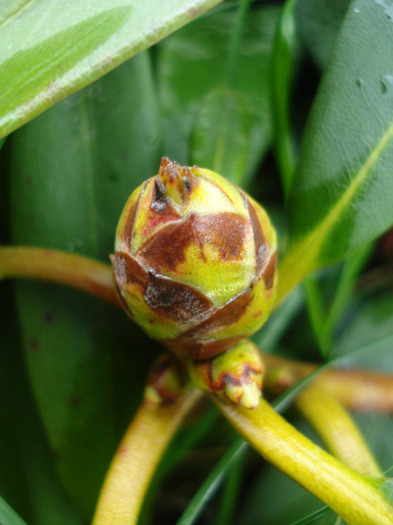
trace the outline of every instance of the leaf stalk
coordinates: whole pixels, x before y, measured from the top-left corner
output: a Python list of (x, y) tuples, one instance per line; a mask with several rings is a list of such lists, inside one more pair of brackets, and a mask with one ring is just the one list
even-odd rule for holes
[(161, 405), (148, 402), (143, 403), (126, 432), (109, 468), (100, 494), (93, 521), (93, 525), (131, 525), (136, 524), (145, 495), (156, 468), (171, 439), (186, 415), (202, 394), (197, 389), (193, 389), (166, 405)]
[(350, 415), (341, 403), (324, 389), (315, 384), (308, 387), (301, 392), (296, 401), (296, 406), (307, 420), (309, 421), (327, 446), (331, 453), (345, 464), (354, 470), (362, 474), (374, 477), (382, 477), (382, 472)]
[(23, 278), (54, 282), (76, 288), (96, 296), (110, 303), (120, 307), (121, 305), (114, 286), (111, 266), (91, 258), (58, 250), (30, 247), (0, 247), (0, 279), (11, 278)]
[(245, 439), (267, 460), (312, 493), (336, 512), (350, 525), (387, 525), (393, 523), (393, 508), (377, 488), (378, 481), (367, 477), (352, 470), (313, 443), (280, 417), (263, 398), (258, 407), (252, 410), (229, 404), (214, 398), (222, 413)]

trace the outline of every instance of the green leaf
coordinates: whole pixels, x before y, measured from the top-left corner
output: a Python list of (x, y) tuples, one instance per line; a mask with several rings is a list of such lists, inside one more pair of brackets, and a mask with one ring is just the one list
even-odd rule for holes
[(328, 509), (327, 507), (322, 507), (316, 511), (295, 522), (294, 522), (290, 525), (308, 525), (317, 521), (327, 513)]
[(388, 478), (386, 479), (385, 479), (383, 484), (382, 487), (383, 492), (385, 493), (388, 500), (393, 503), (393, 478)]
[(142, 2), (127, 0), (102, 0), (98, 2), (83, 3), (83, 8), (78, 0), (59, 3), (55, 0), (24, 1), (16, 0), (11, 3), (3, 1), (0, 5), (0, 90), (2, 94), (0, 105), (0, 136), (7, 134), (66, 96), (97, 79), (137, 53), (160, 40), (195, 17), (217, 4), (221, 0), (170, 0), (163, 2), (159, 0), (146, 0)]
[[(249, 181), (250, 177), (255, 174), (257, 167), (271, 140), (270, 89), (270, 64), (274, 33), (279, 11), (274, 6), (251, 9), (246, 19), (244, 32), (239, 45), (239, 52), (234, 83), (229, 82), (230, 70), (233, 61), (231, 37), (237, 20), (237, 10), (232, 9), (210, 14), (184, 28), (163, 42), (159, 47), (158, 62), (158, 78), (163, 115), (163, 150), (165, 154), (184, 164), (190, 164), (195, 156), (201, 156), (199, 148), (194, 154), (193, 147), (200, 148), (201, 142), (192, 144), (191, 139), (195, 124), (197, 127), (196, 134), (200, 135), (201, 122), (197, 120), (202, 111), (203, 125), (212, 134), (215, 128), (218, 136), (222, 119), (216, 120), (217, 111), (208, 119), (207, 106), (211, 105), (211, 97), (221, 89), (224, 94), (229, 89), (244, 105), (246, 113), (250, 116), (249, 132), (247, 138), (249, 144), (249, 152), (245, 172), (245, 186)], [(242, 111), (236, 102), (233, 108), (235, 112), (227, 114), (234, 118), (235, 130), (243, 129)], [(241, 143), (240, 152), (244, 151)]]
[[(309, 518), (312, 513), (319, 513), (321, 506), (321, 501), (309, 493), (302, 487), (273, 467), (268, 464), (255, 473), (255, 481), (246, 495), (242, 503), (240, 516), (239, 525), (252, 525), (256, 523), (255, 517), (258, 516), (261, 522), (265, 522), (271, 525), (282, 525), (284, 524), (293, 525), (307, 516)], [(333, 512), (329, 509), (322, 514), (316, 523), (319, 525), (336, 525), (337, 515), (332, 519)], [(313, 522), (306, 519), (305, 523)]]
[[(142, 179), (157, 172), (158, 160), (157, 111), (148, 54), (140, 54), (94, 85), (57, 105), (14, 134), (9, 141), (13, 243), (38, 245), (78, 252), (108, 261), (113, 247), (116, 222), (129, 195)], [(90, 519), (104, 474), (124, 430), (141, 398), (147, 366), (153, 356), (149, 351), (149, 343), (124, 314), (72, 290), (38, 283), (18, 283), (17, 298), (25, 352), (35, 396), (57, 460), (57, 468), (68, 491), (86, 517)]]
[(390, 294), (383, 295), (379, 294), (374, 297), (366, 296), (365, 300), (361, 302), (353, 312), (350, 321), (346, 324), (345, 329), (334, 347), (334, 356), (350, 354), (357, 349), (364, 349), (364, 354), (360, 356), (356, 356), (356, 361), (366, 366), (371, 366), (375, 369), (379, 369), (389, 371), (393, 371), (393, 355), (391, 351), (393, 340), (393, 300)]
[(0, 523), (3, 525), (26, 525), (26, 522), (21, 519), (17, 514), (7, 503), (0, 495)]
[(235, 184), (241, 185), (245, 170), (250, 146), (251, 120), (243, 103), (239, 96), (231, 90), (218, 88), (206, 96), (200, 107), (191, 140), (191, 164), (196, 164), (202, 166), (207, 166), (214, 171), (222, 175)]
[(290, 98), (294, 71), (299, 50), (298, 38), (295, 23), (294, 12), (296, 4), (296, 0), (287, 0), (282, 10), (276, 32), (273, 52), (272, 69), (272, 106), (274, 121), (274, 142), (278, 164), (280, 168), (280, 172), (285, 193), (287, 194), (292, 178), (295, 166), (295, 147), (291, 129), (290, 116)]
[[(59, 480), (55, 467), (53, 453), (49, 446), (31, 389), (16, 319), (11, 283), (1, 282), (0, 287), (1, 302), (0, 307), (0, 416), (1, 423), (0, 444), (0, 492), (10, 505), (31, 525), (51, 525), (55, 523), (61, 525), (81, 525), (83, 521), (82, 517), (72, 505)], [(9, 513), (0, 500), (0, 523), (5, 524), (14, 515)]]
[(292, 244), (282, 270), (282, 293), (298, 282), (312, 270), (338, 261), (387, 230), (393, 222), (393, 179), (391, 175), (391, 166), (393, 162), (393, 48), (390, 44), (393, 39), (393, 24), (380, 4), (364, 0), (357, 0), (351, 4), (341, 32), (333, 56), (318, 93), (307, 128), (302, 146), (298, 169), (295, 175), (290, 193), (289, 206)]
[(224, 478), (228, 471), (236, 462), (240, 460), (246, 451), (248, 444), (241, 439), (239, 437), (218, 463), (212, 470), (201, 485), (198, 490), (189, 503), (186, 509), (178, 521), (176, 525), (192, 525), (196, 521), (207, 504), (219, 488)]
[(322, 70), (326, 68), (342, 23), (351, 0), (300, 0), (296, 2), (295, 16), (296, 14), (296, 22), (300, 36), (308, 51)]

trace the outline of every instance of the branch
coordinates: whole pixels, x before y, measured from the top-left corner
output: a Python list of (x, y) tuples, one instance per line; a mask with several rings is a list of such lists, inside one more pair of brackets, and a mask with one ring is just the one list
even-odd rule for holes
[(315, 383), (302, 391), (298, 397), (295, 404), (304, 416), (311, 424), (323, 440), (332, 454), (342, 461), (345, 464), (356, 471), (369, 476), (378, 477), (382, 477), (382, 473), (357, 427), (349, 414), (342, 404), (333, 396)]
[[(121, 307), (113, 282), (111, 266), (93, 259), (79, 255), (56, 250), (28, 247), (0, 247), (0, 278), (31, 278), (54, 282), (70, 286), (94, 295), (115, 305)], [(341, 370), (324, 370), (317, 378), (318, 384), (337, 397), (348, 409), (367, 411), (393, 412), (393, 375), (353, 369)], [(268, 354), (262, 354), (267, 369), (264, 385), (264, 390), (272, 394), (277, 395), (307, 376), (317, 369), (317, 365), (284, 359)]]
[(79, 255), (50, 249), (27, 247), (0, 247), (0, 279), (17, 277), (35, 279), (54, 282), (73, 287), (92, 294), (117, 306), (121, 306), (114, 287), (111, 266), (93, 259)]
[[(376, 412), (393, 413), (393, 378), (391, 374), (360, 369), (350, 368), (346, 369), (325, 369), (312, 381), (338, 399), (350, 410)], [(262, 353), (262, 357), (266, 367), (263, 390), (273, 396), (277, 396), (317, 370), (319, 365), (281, 358), (268, 353)]]
[(194, 389), (165, 405), (161, 405), (146, 401), (141, 406), (126, 433), (112, 461), (101, 491), (94, 518), (93, 525), (131, 525), (136, 524), (145, 495), (156, 468), (171, 439), (186, 415), (201, 395), (199, 390)]
[(262, 399), (258, 407), (252, 410), (224, 402), (213, 398), (224, 415), (243, 437), (267, 460), (312, 493), (336, 512), (350, 525), (391, 525), (393, 521), (393, 508), (377, 488), (379, 481), (369, 478), (351, 470), (329, 454), (321, 449), (296, 430), (274, 411), (266, 401)]

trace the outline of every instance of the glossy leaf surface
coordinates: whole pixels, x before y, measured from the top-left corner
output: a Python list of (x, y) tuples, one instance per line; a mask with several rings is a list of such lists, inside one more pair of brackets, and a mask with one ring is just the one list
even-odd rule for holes
[(0, 497), (0, 520), (3, 525), (26, 525), (26, 522), (21, 519), (13, 510), (7, 503), (4, 499)]
[[(7, 308), (2, 308), (0, 319), (1, 342), (0, 347), (0, 415), (2, 430), (0, 437), (0, 466), (2, 474), (0, 478), (0, 493), (28, 524), (50, 525), (55, 522), (61, 525), (81, 525), (83, 521), (82, 517), (70, 500), (59, 480), (53, 459), (53, 451), (49, 445), (33, 393), (23, 353), (23, 345), (18, 330), (18, 324), (16, 320), (12, 289), (9, 283), (1, 283), (1, 299), (7, 303)], [(7, 522), (16, 519), (15, 515), (0, 504), (0, 520), (1, 524), (17, 525), (17, 522)]]
[[(391, 167), (393, 160), (393, 48), (390, 44), (393, 38), (393, 22), (380, 2), (360, 0), (352, 3), (342, 27), (332, 59), (319, 89), (305, 135), (298, 167), (290, 192), (289, 207), (292, 245), (286, 262), (286, 271), (292, 267), (292, 281), (299, 280), (312, 270), (340, 260), (356, 249), (383, 233), (393, 222), (393, 179), (391, 175)], [(373, 31), (367, 30), (372, 22)]]
[(2, 94), (0, 105), (0, 136), (7, 134), (66, 96), (97, 79), (140, 51), (152, 45), (219, 2), (221, 0), (146, 0), (142, 2), (127, 0), (107, 0), (80, 4), (78, 0), (59, 2), (52, 0), (28, 1), (14, 0), (0, 3), (0, 90)]
[[(122, 208), (132, 190), (144, 179), (156, 172), (158, 163), (156, 132), (156, 108), (148, 55), (139, 55), (98, 83), (61, 103), (13, 135), (10, 145), (12, 165), (11, 182), (13, 242), (64, 249), (100, 258), (109, 263), (109, 255), (112, 251), (115, 227)], [(74, 291), (35, 283), (18, 283), (18, 305), (21, 322), (24, 327), (23, 340), (34, 390), (50, 442), (58, 457), (57, 466), (65, 486), (87, 517), (91, 515), (103, 476), (123, 429), (140, 400), (147, 364), (153, 354), (138, 352), (139, 333), (123, 312), (113, 312), (111, 308)]]
[[(230, 156), (236, 156), (238, 166), (242, 165), (247, 151), (247, 161), (243, 170), (244, 184), (249, 181), (271, 140), (271, 120), (269, 108), (270, 96), (270, 56), (278, 13), (277, 8), (264, 8), (250, 12), (246, 19), (236, 62), (233, 84), (229, 82), (229, 60), (231, 48), (231, 39), (236, 21), (236, 9), (219, 12), (190, 24), (165, 41), (161, 46), (159, 57), (159, 73), (160, 95), (163, 111), (163, 147), (166, 154), (184, 164), (203, 161), (214, 162), (223, 130), (222, 125), (226, 126), (227, 150)], [(210, 109), (216, 97), (220, 97), (220, 108)], [(236, 152), (231, 152), (232, 145), (236, 140), (240, 140)], [(227, 176), (237, 178), (238, 169)], [(205, 150), (209, 140), (215, 143)], [(228, 95), (232, 102), (228, 107)]]
[(295, 4), (296, 21), (300, 35), (302, 40), (320, 68), (325, 69), (327, 65), (342, 23), (350, 2), (349, 0), (297, 0)]
[(222, 175), (235, 184), (241, 184), (245, 171), (250, 147), (249, 140), (251, 129), (251, 119), (241, 98), (235, 93), (228, 89), (218, 89), (208, 94), (203, 101), (197, 116), (191, 140), (191, 147), (192, 151), (191, 164), (196, 164), (200, 166), (207, 166), (214, 171)]

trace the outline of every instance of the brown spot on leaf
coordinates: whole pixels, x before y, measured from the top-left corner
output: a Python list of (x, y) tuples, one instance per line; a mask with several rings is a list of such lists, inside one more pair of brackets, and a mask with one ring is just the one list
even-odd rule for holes
[(30, 339), (28, 344), (30, 349), (34, 351), (37, 351), (39, 347), (39, 344), (36, 338), (35, 339), (34, 337)]
[(185, 251), (192, 244), (196, 244), (199, 248), (202, 259), (204, 256), (203, 247), (207, 244), (214, 247), (219, 253), (222, 261), (228, 261), (235, 260), (241, 257), (248, 226), (245, 218), (235, 213), (225, 212), (216, 214), (198, 215), (191, 213), (183, 220), (174, 224), (170, 224), (163, 228), (153, 236), (143, 245), (138, 254), (151, 266), (155, 269), (165, 268), (174, 272), (177, 266), (185, 260)]
[(71, 396), (69, 399), (69, 402), (71, 406), (75, 407), (79, 406), (81, 402), (80, 398), (75, 396)]
[(55, 320), (56, 316), (56, 314), (52, 311), (46, 311), (44, 315), (44, 321), (49, 324), (50, 324)]

